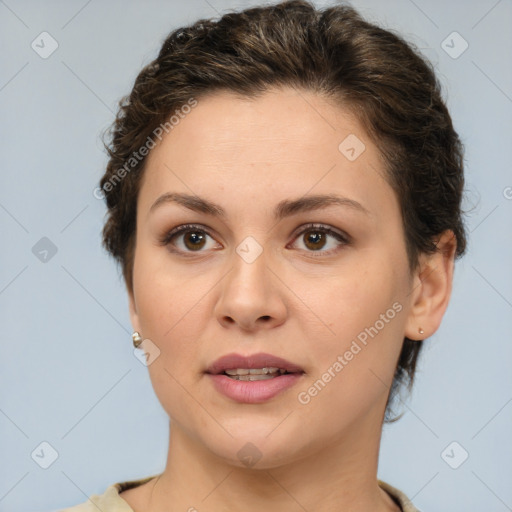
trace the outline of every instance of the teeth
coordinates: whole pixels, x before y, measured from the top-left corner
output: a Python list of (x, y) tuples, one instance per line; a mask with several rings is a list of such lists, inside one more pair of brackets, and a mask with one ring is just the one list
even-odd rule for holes
[(257, 374), (253, 374), (255, 375), (242, 375), (230, 376), (228, 377), (234, 380), (247, 381), (253, 381), (266, 380), (275, 378), (275, 374), (271, 375)]
[(247, 375), (251, 372), (250, 371), (249, 369), (232, 369), (230, 370), (225, 370), (225, 373), (232, 376), (241, 375)]
[(280, 372), (282, 374), (286, 372), (286, 370), (273, 367), (265, 367), (261, 369), (233, 369), (225, 370), (225, 373), (230, 376), (237, 376), (258, 375), (267, 375), (269, 374), (274, 375)]
[(266, 367), (259, 369), (233, 369), (225, 370), (225, 374), (231, 378), (235, 380), (253, 381), (258, 380), (267, 380), (286, 373), (286, 370), (275, 367)]

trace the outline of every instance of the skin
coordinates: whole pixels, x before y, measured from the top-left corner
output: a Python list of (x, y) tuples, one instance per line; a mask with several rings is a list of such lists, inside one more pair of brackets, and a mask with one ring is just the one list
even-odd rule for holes
[[(159, 348), (161, 354), (147, 367), (158, 399), (171, 419), (167, 466), (158, 478), (120, 495), (136, 511), (233, 510), (233, 503), (242, 503), (245, 511), (278, 510), (286, 512), (347, 510), (359, 512), (400, 510), (393, 500), (378, 485), (376, 476), (383, 415), (403, 337), (426, 339), (438, 329), (451, 293), (455, 244), (451, 231), (440, 236), (436, 255), (421, 257), (418, 269), (410, 274), (398, 200), (384, 177), (384, 164), (375, 145), (349, 111), (312, 92), (283, 88), (270, 90), (255, 100), (243, 99), (225, 91), (200, 98), (198, 106), (151, 151), (138, 197), (136, 244), (133, 272), (133, 289), (128, 290), (133, 328)], [(299, 384), (260, 404), (240, 404), (216, 392), (204, 370), (219, 357), (230, 352), (245, 354), (269, 352), (299, 365), (306, 371)], [(298, 393), (309, 389), (349, 347), (360, 332), (374, 324), (396, 301), (403, 307), (307, 405), (298, 402)], [(347, 206), (333, 205), (274, 221), (273, 208), (282, 200), (330, 192), (358, 201), (368, 211), (367, 215)], [(170, 191), (196, 195), (218, 204), (227, 212), (224, 219), (167, 202), (150, 211), (157, 198)], [(166, 246), (159, 242), (172, 228), (189, 223), (198, 224), (211, 233), (195, 252), (191, 232), (180, 235)], [(309, 241), (319, 230), (300, 226), (314, 222), (350, 235), (347, 245), (328, 235), (323, 245)], [(367, 146), (357, 159), (350, 162), (338, 149), (340, 142), (353, 133)], [(264, 252), (250, 265), (235, 250), (248, 235), (258, 241)], [(262, 457), (253, 467), (247, 467), (236, 454), (248, 441), (257, 447)]]

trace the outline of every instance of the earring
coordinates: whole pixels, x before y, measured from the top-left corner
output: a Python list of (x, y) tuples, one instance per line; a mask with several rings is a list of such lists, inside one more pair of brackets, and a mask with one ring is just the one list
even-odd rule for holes
[(135, 348), (139, 348), (139, 347), (143, 340), (141, 336), (138, 332), (134, 331), (132, 335), (133, 343), (133, 344)]
[(420, 326), (419, 330), (419, 334), (424, 334), (424, 331)]

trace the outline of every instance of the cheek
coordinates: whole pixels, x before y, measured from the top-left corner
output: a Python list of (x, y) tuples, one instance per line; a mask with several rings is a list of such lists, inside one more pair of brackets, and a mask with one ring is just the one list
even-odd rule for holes
[[(311, 306), (312, 311), (318, 312), (318, 318), (323, 321), (324, 325), (330, 328), (331, 340), (335, 344), (339, 341), (350, 340), (366, 327), (372, 325), (392, 306), (394, 302), (400, 299), (401, 287), (393, 265), (385, 257), (379, 258), (366, 258), (354, 253), (353, 261), (346, 261), (342, 271), (337, 274), (323, 277), (313, 286), (308, 282), (301, 293), (306, 303)], [(329, 340), (329, 331), (326, 327), (323, 332), (323, 338)]]
[(405, 314), (404, 310), (398, 302), (391, 304), (386, 300), (378, 302), (376, 297), (371, 295), (372, 302), (366, 307), (347, 309), (347, 313), (342, 315), (343, 319), (337, 324), (333, 322), (333, 328), (336, 332), (335, 341), (329, 344), (311, 343), (309, 351), (315, 354), (315, 368), (308, 380), (298, 391), (297, 400), (301, 423), (305, 429), (323, 428), (325, 436), (335, 437), (356, 419), (369, 414), (375, 414), (375, 424), (379, 423), (380, 419), (379, 415), (384, 406), (392, 381), (403, 338), (401, 315)]
[(190, 371), (198, 371), (198, 354), (200, 350), (198, 343), (204, 330), (204, 323), (206, 316), (201, 299), (206, 290), (200, 289), (201, 281), (199, 278), (195, 284), (181, 274), (167, 270), (161, 261), (161, 255), (149, 250), (142, 249), (136, 256), (134, 267), (134, 288), (138, 317), (143, 337), (151, 340), (157, 348), (158, 355), (147, 367), (154, 391), (164, 410), (185, 423), (187, 418), (201, 416), (186, 390), (191, 378)]
[(325, 384), (326, 393), (321, 389), (325, 401), (331, 401), (342, 409), (346, 404), (363, 403), (372, 397), (379, 396), (391, 384), (397, 359), (401, 348), (406, 313), (402, 298), (401, 283), (402, 276), (398, 276), (391, 262), (393, 258), (368, 260), (363, 264), (350, 267), (351, 271), (330, 281), (315, 298), (310, 295), (311, 300), (315, 301), (314, 309), (319, 312), (323, 328), (321, 337), (313, 336), (311, 328), (304, 330), (310, 333), (308, 337), (308, 351), (315, 355), (315, 375), (312, 375), (312, 381), (320, 379), (319, 387)]
[(162, 251), (149, 246), (140, 245), (137, 249), (134, 262), (133, 283), (134, 293), (139, 324), (143, 337), (151, 340), (160, 350), (159, 357), (149, 368), (151, 375), (161, 368), (162, 364), (171, 371), (175, 365), (173, 361), (178, 357), (181, 361), (186, 362), (187, 354), (193, 350), (197, 334), (196, 330), (199, 325), (198, 310), (194, 307), (196, 293), (190, 293), (194, 288), (181, 277), (179, 273), (168, 271), (162, 258)]

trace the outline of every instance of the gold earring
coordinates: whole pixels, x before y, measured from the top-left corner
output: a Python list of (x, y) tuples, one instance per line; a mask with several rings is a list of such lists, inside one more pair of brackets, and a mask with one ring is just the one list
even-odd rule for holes
[(132, 335), (133, 343), (133, 344), (135, 348), (139, 348), (139, 347), (143, 340), (141, 336), (138, 332), (134, 331)]
[(424, 331), (420, 326), (419, 330), (419, 334), (424, 334)]

